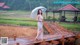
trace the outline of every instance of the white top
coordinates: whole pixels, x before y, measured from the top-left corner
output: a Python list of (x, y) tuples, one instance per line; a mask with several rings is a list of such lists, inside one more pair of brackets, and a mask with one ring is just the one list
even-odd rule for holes
[(42, 15), (38, 15), (37, 17), (38, 21), (43, 21), (43, 16)]

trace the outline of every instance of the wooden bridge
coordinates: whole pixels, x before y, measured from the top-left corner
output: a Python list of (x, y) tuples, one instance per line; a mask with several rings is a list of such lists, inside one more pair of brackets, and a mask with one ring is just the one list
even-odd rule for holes
[[(75, 40), (80, 38), (80, 35), (76, 35), (71, 31), (70, 31), (65, 28), (61, 26), (57, 23), (51, 23), (45, 22), (43, 23), (46, 30), (47, 32), (48, 30), (49, 34), (45, 35), (44, 34), (43, 41), (39, 41), (32, 39), (25, 39), (19, 38), (17, 39), (15, 35), (14, 37), (14, 41), (9, 40), (9, 44), (7, 45), (15, 45), (13, 44), (18, 45), (53, 45), (51, 44), (59, 45), (57, 44), (65, 45), (69, 45), (69, 44), (74, 45), (74, 42)], [(19, 41), (22, 40), (24, 41)], [(67, 43), (67, 44), (66, 44), (66, 43)]]

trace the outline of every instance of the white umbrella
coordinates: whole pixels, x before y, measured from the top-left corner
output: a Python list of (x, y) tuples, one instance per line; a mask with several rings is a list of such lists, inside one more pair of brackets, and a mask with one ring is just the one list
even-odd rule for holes
[(39, 9), (43, 10), (42, 11), (42, 13), (46, 11), (47, 9), (45, 7), (41, 6), (37, 7), (36, 8), (32, 10), (30, 17), (34, 19), (36, 19), (38, 10)]

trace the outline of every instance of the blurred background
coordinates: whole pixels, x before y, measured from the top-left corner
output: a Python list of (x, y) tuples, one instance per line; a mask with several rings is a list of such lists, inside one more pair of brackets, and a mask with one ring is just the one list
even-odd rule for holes
[[(80, 0), (0, 0), (0, 25), (8, 25), (6, 26), (10, 25), (14, 25), (25, 26), (29, 26), (33, 27), (31, 26), (35, 27), (33, 26), (37, 27), (37, 22), (33, 19), (30, 18), (31, 11), (36, 7), (41, 6), (43, 6), (47, 8), (47, 10), (57, 10), (69, 4), (70, 4), (76, 8), (80, 10)], [(80, 23), (75, 23), (77, 24), (72, 23), (60, 22), (62, 23), (58, 23), (68, 29), (73, 30), (75, 30), (80, 31), (80, 26), (79, 28), (80, 24)], [(59, 21), (59, 15), (61, 14), (57, 13), (53, 14), (53, 12), (48, 12), (47, 19), (49, 20), (54, 20)], [(68, 21), (73, 21), (73, 19), (75, 15), (75, 13), (73, 12), (66, 12), (65, 14), (67, 22)], [(80, 21), (80, 12), (79, 12), (77, 20)], [(43, 14), (44, 18), (46, 17), (46, 13)], [(53, 15), (55, 15), (55, 18), (53, 19)], [(0, 29), (4, 32), (2, 28)]]
[[(34, 8), (39, 6), (43, 6), (47, 8), (47, 10), (57, 10), (61, 8), (67, 6), (65, 5), (71, 4), (71, 8), (72, 10), (73, 8), (72, 7), (74, 7), (79, 10), (80, 10), (80, 0), (0, 0), (0, 36), (14, 37), (13, 36), (15, 33), (17, 36), (18, 37), (23, 37), (32, 36), (36, 36), (37, 24), (36, 20), (30, 18), (31, 12)], [(57, 22), (62, 26), (68, 29), (69, 30), (73, 31), (77, 33), (80, 33), (80, 29), (79, 25), (80, 27), (80, 22), (76, 23), (73, 23), (73, 19), (75, 16), (75, 12), (66, 11), (65, 15), (66, 19), (66, 21), (69, 21), (69, 23), (67, 22), (59, 22), (60, 13), (58, 13), (52, 14), (57, 11), (53, 11), (55, 12), (48, 12), (47, 17), (47, 19), (46, 17), (46, 13), (43, 14), (45, 20), (45, 18), (49, 21), (47, 22), (51, 22), (49, 23), (53, 22), (55, 19), (55, 22)], [(80, 21), (80, 11), (77, 16), (77, 21)], [(64, 11), (61, 13), (64, 14)], [(54, 15), (56, 16), (53, 16)]]
[[(5, 3), (3, 4), (7, 6), (9, 6), (4, 10), (24, 10), (29, 11), (33, 9), (38, 6), (43, 6), (47, 8), (48, 9), (55, 9), (55, 10), (65, 6), (65, 5), (70, 4), (71, 4), (77, 8), (80, 9), (80, 0), (0, 0), (0, 3)], [(2, 10), (5, 9), (0, 7), (1, 11)], [(0, 4), (0, 5), (1, 5), (2, 4)]]

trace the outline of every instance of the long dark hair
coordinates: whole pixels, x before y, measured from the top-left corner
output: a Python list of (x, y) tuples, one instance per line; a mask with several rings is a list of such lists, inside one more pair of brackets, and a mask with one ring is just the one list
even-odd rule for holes
[(40, 9), (38, 9), (37, 15), (39, 15), (40, 14), (39, 10), (41, 10), (41, 14), (42, 16), (42, 10)]

